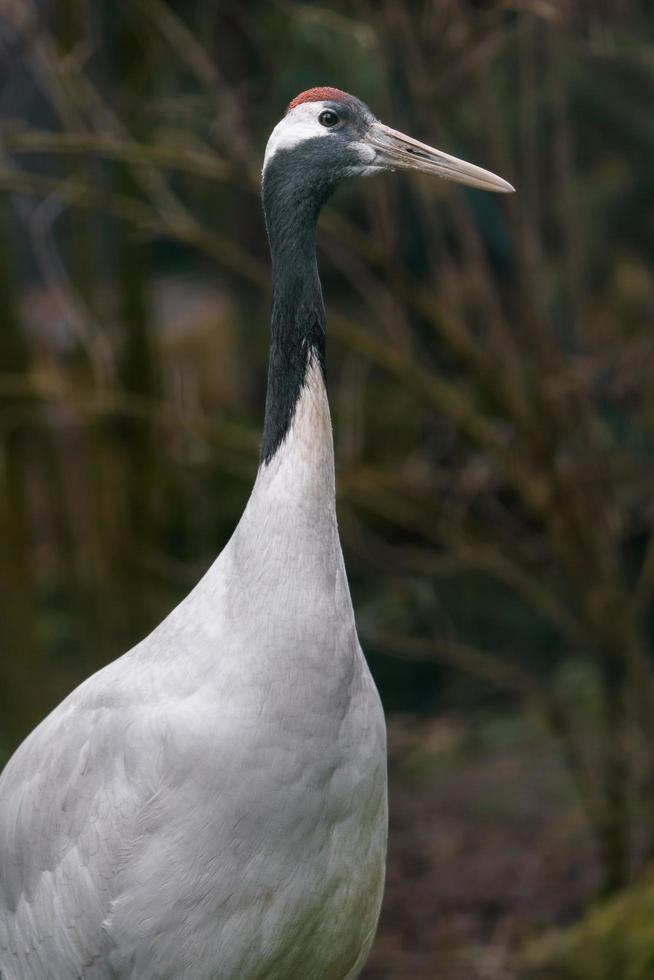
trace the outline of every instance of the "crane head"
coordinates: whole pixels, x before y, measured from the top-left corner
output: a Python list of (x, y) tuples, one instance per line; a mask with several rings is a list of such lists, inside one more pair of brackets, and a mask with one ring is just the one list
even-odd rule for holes
[(274, 161), (284, 160), (287, 177), (300, 184), (309, 182), (321, 186), (325, 195), (343, 178), (357, 175), (364, 176), (388, 170), (412, 170), (431, 174), (445, 179), (495, 192), (513, 192), (512, 185), (497, 175), (432, 147), (381, 123), (366, 105), (354, 96), (332, 87), (317, 87), (303, 92), (291, 101), (285, 115), (272, 132), (267, 145), (264, 163), (264, 180)]

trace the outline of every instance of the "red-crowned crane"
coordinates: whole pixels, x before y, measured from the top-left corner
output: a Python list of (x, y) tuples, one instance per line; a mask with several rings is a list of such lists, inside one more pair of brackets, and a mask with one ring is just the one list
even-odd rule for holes
[(78, 687), (37, 727), (12, 757), (0, 779), (0, 975), (3, 980), (351, 980), (359, 975), (374, 937), (383, 889), (387, 831), (385, 724), (380, 701), (358, 641), (336, 522), (332, 433), (324, 378), (325, 316), (315, 254), (316, 224), (321, 207), (343, 178), (397, 169), (417, 170), (493, 191), (513, 190), (504, 180), (384, 126), (360, 100), (334, 88), (315, 88), (295, 97), (268, 141), (263, 171), (263, 202), (273, 264), (272, 336), (261, 460), (252, 494), (231, 540), (198, 585), (146, 639)]

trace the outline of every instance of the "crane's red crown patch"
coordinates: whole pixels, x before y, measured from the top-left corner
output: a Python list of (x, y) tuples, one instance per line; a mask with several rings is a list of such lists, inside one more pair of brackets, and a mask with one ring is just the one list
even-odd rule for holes
[(301, 93), (294, 98), (289, 104), (286, 111), (286, 114), (299, 105), (307, 102), (322, 101), (344, 101), (352, 98), (347, 93), (334, 87), (325, 86), (312, 88)]

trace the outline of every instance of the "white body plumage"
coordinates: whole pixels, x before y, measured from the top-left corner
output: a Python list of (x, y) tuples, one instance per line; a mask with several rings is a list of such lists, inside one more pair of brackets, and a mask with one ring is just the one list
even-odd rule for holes
[(145, 641), (81, 685), (25, 740), (0, 779), (0, 959), (2, 980), (341, 980), (358, 976), (373, 938), (382, 894), (386, 843), (385, 728), (379, 699), (357, 640), (333, 506), (333, 462), (327, 401), (319, 371), (311, 368), (287, 439), (269, 465), (262, 466), (249, 504), (232, 539), (198, 586)]

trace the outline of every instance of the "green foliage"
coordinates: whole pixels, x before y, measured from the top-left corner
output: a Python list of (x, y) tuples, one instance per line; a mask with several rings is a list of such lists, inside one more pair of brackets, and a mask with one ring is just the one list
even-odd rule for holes
[(654, 876), (650, 873), (638, 884), (617, 897), (593, 909), (574, 927), (540, 940), (534, 944), (526, 958), (523, 980), (619, 980), (650, 980), (654, 974)]

